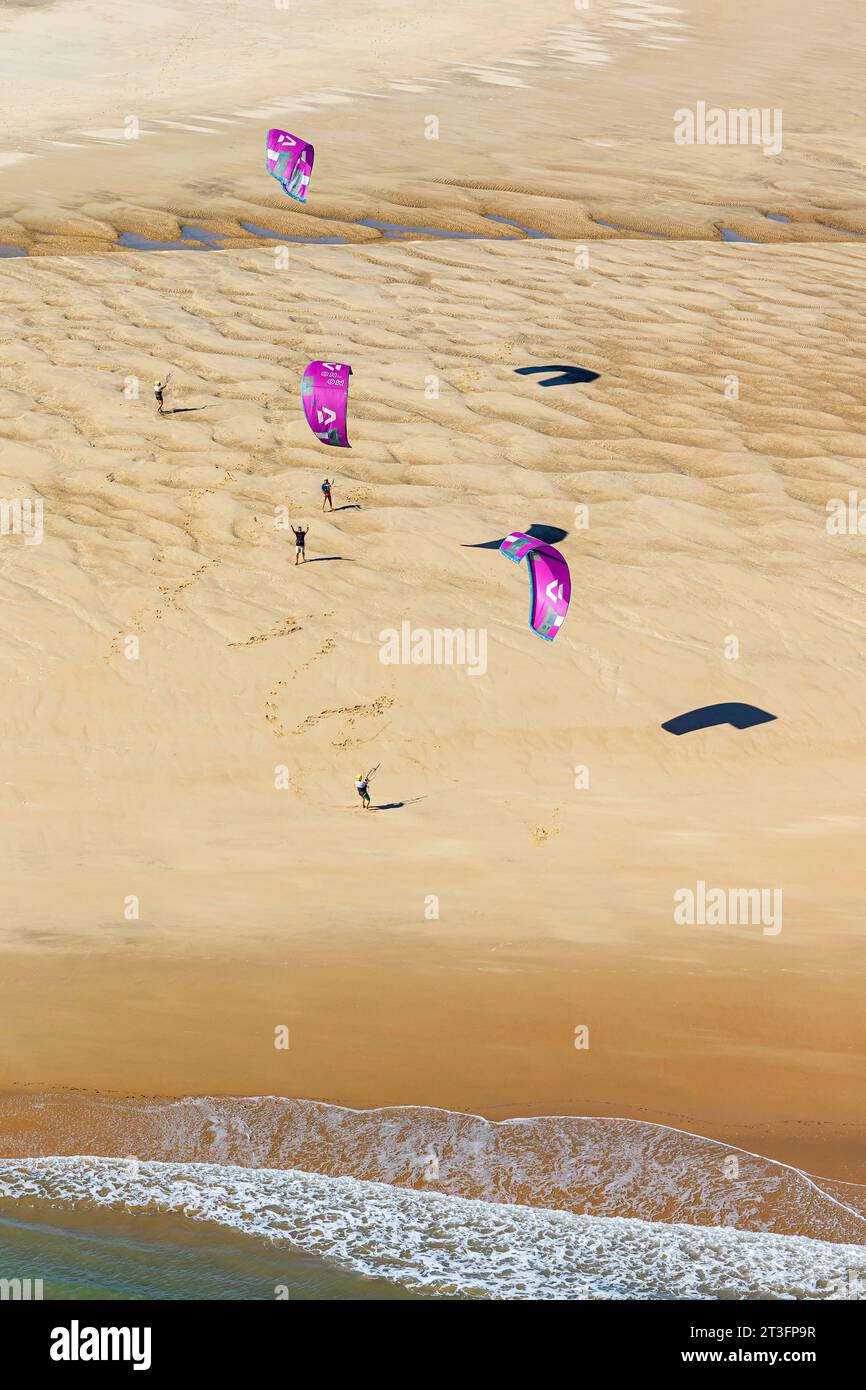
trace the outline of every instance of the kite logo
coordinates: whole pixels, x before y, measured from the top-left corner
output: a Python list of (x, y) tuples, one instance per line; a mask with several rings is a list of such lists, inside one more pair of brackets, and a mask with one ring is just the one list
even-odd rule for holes
[(301, 393), (306, 419), (313, 432), (321, 442), (340, 447), (349, 447), (347, 432), (347, 412), (349, 380), (352, 373), (350, 365), (331, 362), (315, 361), (309, 364), (304, 373), (301, 385)]
[(379, 657), (381, 664), (466, 666), (470, 676), (485, 675), (487, 670), (487, 631), (483, 629), (435, 629), (413, 628), (409, 620), (403, 620), (399, 633), (396, 629), (384, 629), (379, 633), (380, 648)]
[(530, 628), (546, 641), (553, 641), (565, 619), (570, 601), (571, 583), (567, 562), (559, 551), (539, 538), (526, 533), (512, 532), (501, 543), (500, 552), (517, 565), (525, 558), (529, 569), (531, 594), (530, 601)]
[(314, 160), (314, 150), (312, 146), (283, 130), (275, 128), (268, 131), (266, 146), (266, 167), (269, 173), (279, 181), (286, 195), (305, 203)]
[(757, 888), (737, 889), (707, 888), (705, 881), (699, 880), (695, 889), (680, 888), (674, 894), (674, 922), (678, 925), (730, 926), (739, 925), (760, 925), (764, 936), (776, 936), (782, 931), (782, 889)]

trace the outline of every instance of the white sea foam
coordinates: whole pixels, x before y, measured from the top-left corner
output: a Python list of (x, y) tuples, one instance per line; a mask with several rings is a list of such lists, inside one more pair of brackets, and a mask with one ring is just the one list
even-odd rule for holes
[(0, 1198), (86, 1209), (89, 1205), (133, 1213), (170, 1212), (290, 1244), (294, 1249), (337, 1261), (352, 1270), (437, 1294), (518, 1299), (843, 1299), (866, 1289), (866, 1251), (861, 1247), (735, 1230), (583, 1216), (545, 1208), (499, 1204), (314, 1173), (205, 1164), (139, 1163), (113, 1159), (73, 1157), (0, 1161)]
[(52, 1154), (96, 1153), (174, 1163), (208, 1162), (254, 1168), (297, 1169), (333, 1176), (342, 1175), (454, 1196), (567, 1210), (581, 1215), (612, 1216), (806, 1236), (835, 1243), (866, 1242), (866, 1189), (814, 1177), (796, 1168), (680, 1129), (629, 1119), (553, 1116), (491, 1122), (479, 1116), (425, 1107), (397, 1107), (360, 1111), (325, 1103), (280, 1097), (202, 1097), (165, 1101), (60, 1093), (0, 1098), (0, 1122), (7, 1156), (29, 1157), (45, 1152), (47, 1132)]

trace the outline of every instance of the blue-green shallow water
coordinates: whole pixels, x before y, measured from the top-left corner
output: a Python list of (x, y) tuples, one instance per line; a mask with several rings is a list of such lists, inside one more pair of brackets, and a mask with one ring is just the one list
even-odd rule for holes
[(306, 1300), (416, 1300), (421, 1296), (393, 1283), (345, 1270), (330, 1262), (230, 1230), (164, 1213), (149, 1214), (62, 1209), (39, 1203), (0, 1203), (0, 1279), (42, 1279), (45, 1301), (150, 1300), (241, 1300), (245, 1301)]

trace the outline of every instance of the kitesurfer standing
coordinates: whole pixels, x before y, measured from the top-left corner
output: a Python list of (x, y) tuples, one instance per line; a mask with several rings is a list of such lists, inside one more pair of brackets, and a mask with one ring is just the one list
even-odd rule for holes
[(333, 510), (333, 505), (331, 493), (331, 489), (334, 480), (329, 481), (326, 477), (321, 486), (323, 497), (323, 504), (322, 508), (323, 512), (327, 503), (329, 509)]
[(370, 779), (372, 775), (372, 771), (366, 774), (358, 773), (355, 780), (355, 786), (362, 803), (362, 809), (367, 810), (370, 806), (371, 802), (368, 787)]
[(305, 555), (305, 537), (309, 530), (309, 525), (306, 529), (302, 528), (298, 529), (292, 525), (292, 529), (295, 537), (296, 545), (296, 557), (295, 564), (297, 565), (301, 556), (306, 563)]
[(169, 378), (167, 377), (164, 381), (160, 380), (154, 383), (154, 393), (157, 409), (157, 413), (160, 415), (164, 414), (164, 391), (167, 386)]

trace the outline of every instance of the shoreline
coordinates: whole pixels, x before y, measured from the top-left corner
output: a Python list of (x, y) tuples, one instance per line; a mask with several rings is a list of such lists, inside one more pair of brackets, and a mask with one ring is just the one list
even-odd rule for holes
[[(719, 1155), (719, 1162), (731, 1156), (784, 1170), (844, 1199), (845, 1189), (866, 1223), (866, 1165), (854, 1177), (841, 1177), (832, 1172), (819, 1172), (772, 1151), (798, 1144), (808, 1151), (810, 1138), (797, 1140), (784, 1130), (813, 1128), (823, 1130), (820, 1153), (833, 1156), (833, 1148), (855, 1143), (862, 1152), (866, 1123), (836, 1126), (806, 1120), (773, 1126), (709, 1121), (709, 1129), (720, 1129), (717, 1134), (672, 1124), (659, 1116), (613, 1113), (542, 1112), (530, 1106), (525, 1113), (493, 1115), (484, 1109), (451, 1109), (447, 1106), (407, 1101), (365, 1105), (325, 1098), (272, 1094), (236, 1094), (208, 1091), (198, 1094), (144, 1094), (85, 1087), (48, 1087), (33, 1083), (5, 1083), (0, 1090), (0, 1159), (50, 1158), (56, 1156), (136, 1159), (143, 1162), (182, 1158), (186, 1162), (214, 1162), (213, 1144), (205, 1126), (199, 1143), (190, 1148), (188, 1135), (174, 1147), (169, 1133), (144, 1137), (155, 1113), (181, 1111), (256, 1112), (269, 1107), (277, 1116), (282, 1109), (334, 1116), (335, 1122), (358, 1120), (368, 1126), (394, 1118), (414, 1122), (426, 1118), (458, 1127), (465, 1125), (502, 1133), (510, 1129), (556, 1126), (572, 1129), (637, 1130), (649, 1136), (665, 1136)], [(321, 1151), (322, 1168), (301, 1169), (330, 1172), (326, 1143)], [(143, 1152), (128, 1153), (137, 1136), (146, 1140)], [(743, 1140), (758, 1135), (763, 1147), (746, 1148)], [(118, 1133), (120, 1115), (132, 1120), (128, 1128)], [(76, 1147), (86, 1138), (98, 1147), (86, 1151)], [(532, 1202), (531, 1190), (521, 1200)], [(35, 1151), (25, 1147), (36, 1139)], [(859, 1131), (854, 1138), (844, 1130)]]
[[(426, 1106), (384, 1106), (365, 1110), (281, 1097), (217, 1097), (153, 1098), (73, 1093), (0, 1095), (0, 1189), (4, 1172), (25, 1168), (62, 1173), (105, 1161), (132, 1184), (148, 1164), (188, 1170), (286, 1174), (286, 1182), (303, 1175), (359, 1180), (427, 1195), (568, 1212), (581, 1216), (645, 1220), (666, 1226), (723, 1227), (844, 1244), (866, 1245), (866, 1185), (836, 1181), (682, 1130), (641, 1120), (540, 1116), (495, 1121)], [(64, 1144), (50, 1151), (50, 1135), (62, 1131)]]

